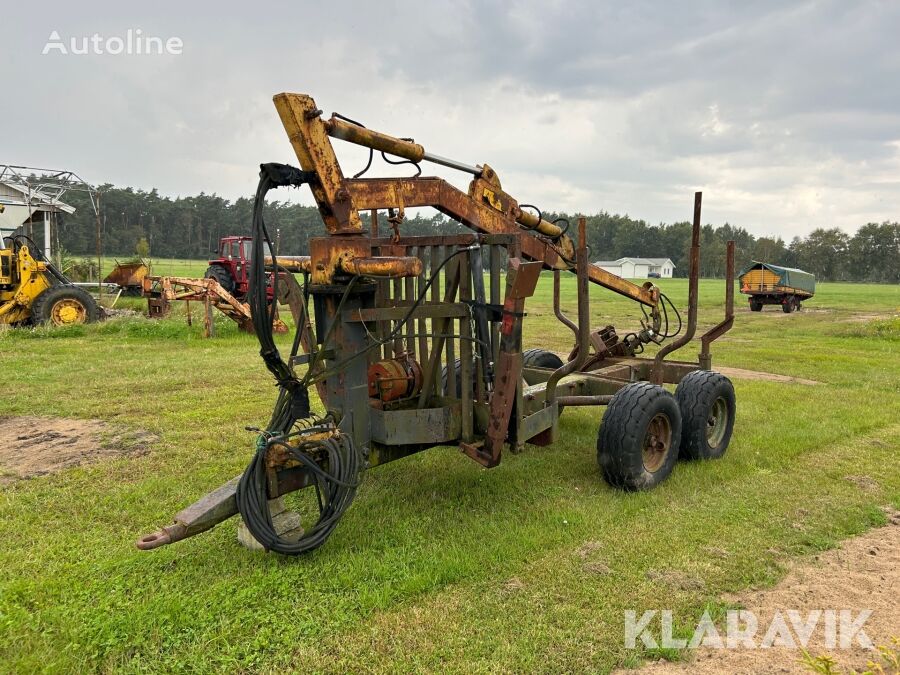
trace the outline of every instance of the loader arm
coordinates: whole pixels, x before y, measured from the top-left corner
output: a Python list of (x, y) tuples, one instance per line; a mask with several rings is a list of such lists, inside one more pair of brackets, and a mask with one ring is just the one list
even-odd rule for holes
[[(329, 234), (336, 237), (348, 237), (347, 255), (359, 255), (359, 250), (350, 243), (352, 236), (365, 234), (359, 212), (364, 210), (393, 209), (402, 216), (405, 208), (430, 206), (475, 231), (485, 234), (519, 234), (523, 229), (533, 231), (534, 236), (523, 238), (521, 254), (524, 258), (542, 263), (548, 269), (575, 270), (575, 244), (561, 227), (545, 220), (503, 191), (497, 173), (489, 166), (471, 166), (429, 153), (419, 144), (370, 130), (335, 115), (325, 121), (311, 96), (283, 92), (274, 97), (274, 102), (302, 169), (315, 172), (318, 180), (310, 185)], [(330, 141), (331, 137), (401, 157), (413, 162), (428, 161), (470, 173), (473, 177), (467, 194), (437, 177), (387, 178), (345, 178)], [(591, 282), (634, 300), (655, 310), (659, 302), (659, 290), (649, 283), (639, 286), (589, 263), (587, 273)], [(339, 267), (340, 255), (334, 255), (319, 272), (319, 282), (329, 282)]]

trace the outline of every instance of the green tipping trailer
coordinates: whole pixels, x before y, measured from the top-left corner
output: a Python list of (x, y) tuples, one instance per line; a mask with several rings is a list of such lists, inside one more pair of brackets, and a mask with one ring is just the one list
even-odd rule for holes
[(739, 276), (741, 293), (748, 295), (751, 311), (760, 311), (765, 304), (780, 304), (785, 314), (800, 309), (802, 301), (812, 298), (815, 292), (815, 275), (798, 269), (785, 267), (754, 261), (750, 266), (742, 271)]

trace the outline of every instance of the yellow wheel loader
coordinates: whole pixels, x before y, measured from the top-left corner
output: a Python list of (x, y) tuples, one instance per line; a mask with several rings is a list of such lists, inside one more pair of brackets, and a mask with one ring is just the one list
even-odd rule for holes
[(0, 325), (50, 325), (61, 326), (94, 322), (99, 318), (100, 310), (97, 303), (90, 294), (70, 282), (50, 261), (46, 260), (31, 240), (21, 235), (6, 239), (10, 244), (9, 248), (0, 248)]

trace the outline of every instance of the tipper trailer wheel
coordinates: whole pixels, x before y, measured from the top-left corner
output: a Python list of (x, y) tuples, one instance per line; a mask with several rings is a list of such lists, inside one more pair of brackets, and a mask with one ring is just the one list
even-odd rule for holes
[(762, 311), (763, 307), (763, 303), (760, 301), (755, 301), (751, 299), (749, 304), (750, 306), (750, 311), (754, 312), (758, 312)]
[(32, 323), (45, 325), (62, 326), (90, 323), (97, 321), (99, 317), (99, 309), (97, 303), (89, 293), (75, 286), (53, 286), (42, 293), (34, 300), (31, 310)]
[(673, 469), (677, 460), (681, 435), (681, 416), (678, 405), (672, 394), (660, 386), (646, 382), (636, 382), (627, 385), (616, 393), (604, 414), (597, 440), (598, 462), (605, 478), (612, 486), (627, 490), (640, 490), (653, 488), (666, 479)]
[(735, 393), (731, 380), (717, 372), (700, 370), (692, 372), (683, 378), (677, 387), (675, 396), (681, 412), (682, 426), (680, 449), (680, 457), (687, 459), (713, 459), (722, 457), (727, 449), (733, 431), (736, 409)]

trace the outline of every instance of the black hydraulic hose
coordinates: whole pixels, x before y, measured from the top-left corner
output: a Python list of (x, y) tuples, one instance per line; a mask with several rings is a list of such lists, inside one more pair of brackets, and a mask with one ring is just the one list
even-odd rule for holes
[[(268, 427), (258, 438), (256, 452), (239, 480), (235, 496), (238, 509), (251, 534), (267, 549), (290, 555), (296, 555), (315, 549), (325, 541), (354, 498), (363, 460), (350, 438), (332, 425), (311, 425), (307, 382), (298, 380), (279, 352), (274, 340), (272, 325), (276, 309), (278, 276), (277, 262), (272, 280), (272, 302), (268, 298), (264, 247), (268, 249), (273, 261), (276, 261), (275, 251), (265, 226), (263, 214), (266, 193), (272, 188), (288, 185), (298, 186), (315, 179), (315, 174), (280, 164), (262, 165), (253, 211), (252, 229), (253, 245), (250, 268), (250, 285), (248, 296), (253, 324), (260, 346), (260, 354), (279, 385), (279, 392)], [(283, 448), (308, 472), (317, 491), (319, 506), (319, 519), (294, 542), (280, 537), (274, 526), (269, 507), (270, 498), (266, 460), (269, 450), (275, 446)], [(291, 430), (298, 422), (306, 427), (297, 434), (292, 434)], [(295, 353), (300, 338), (296, 335), (290, 353)], [(355, 282), (355, 277), (348, 286), (343, 302)], [(293, 436), (299, 436), (293, 444), (287, 441)], [(298, 336), (303, 326), (297, 325)]]

